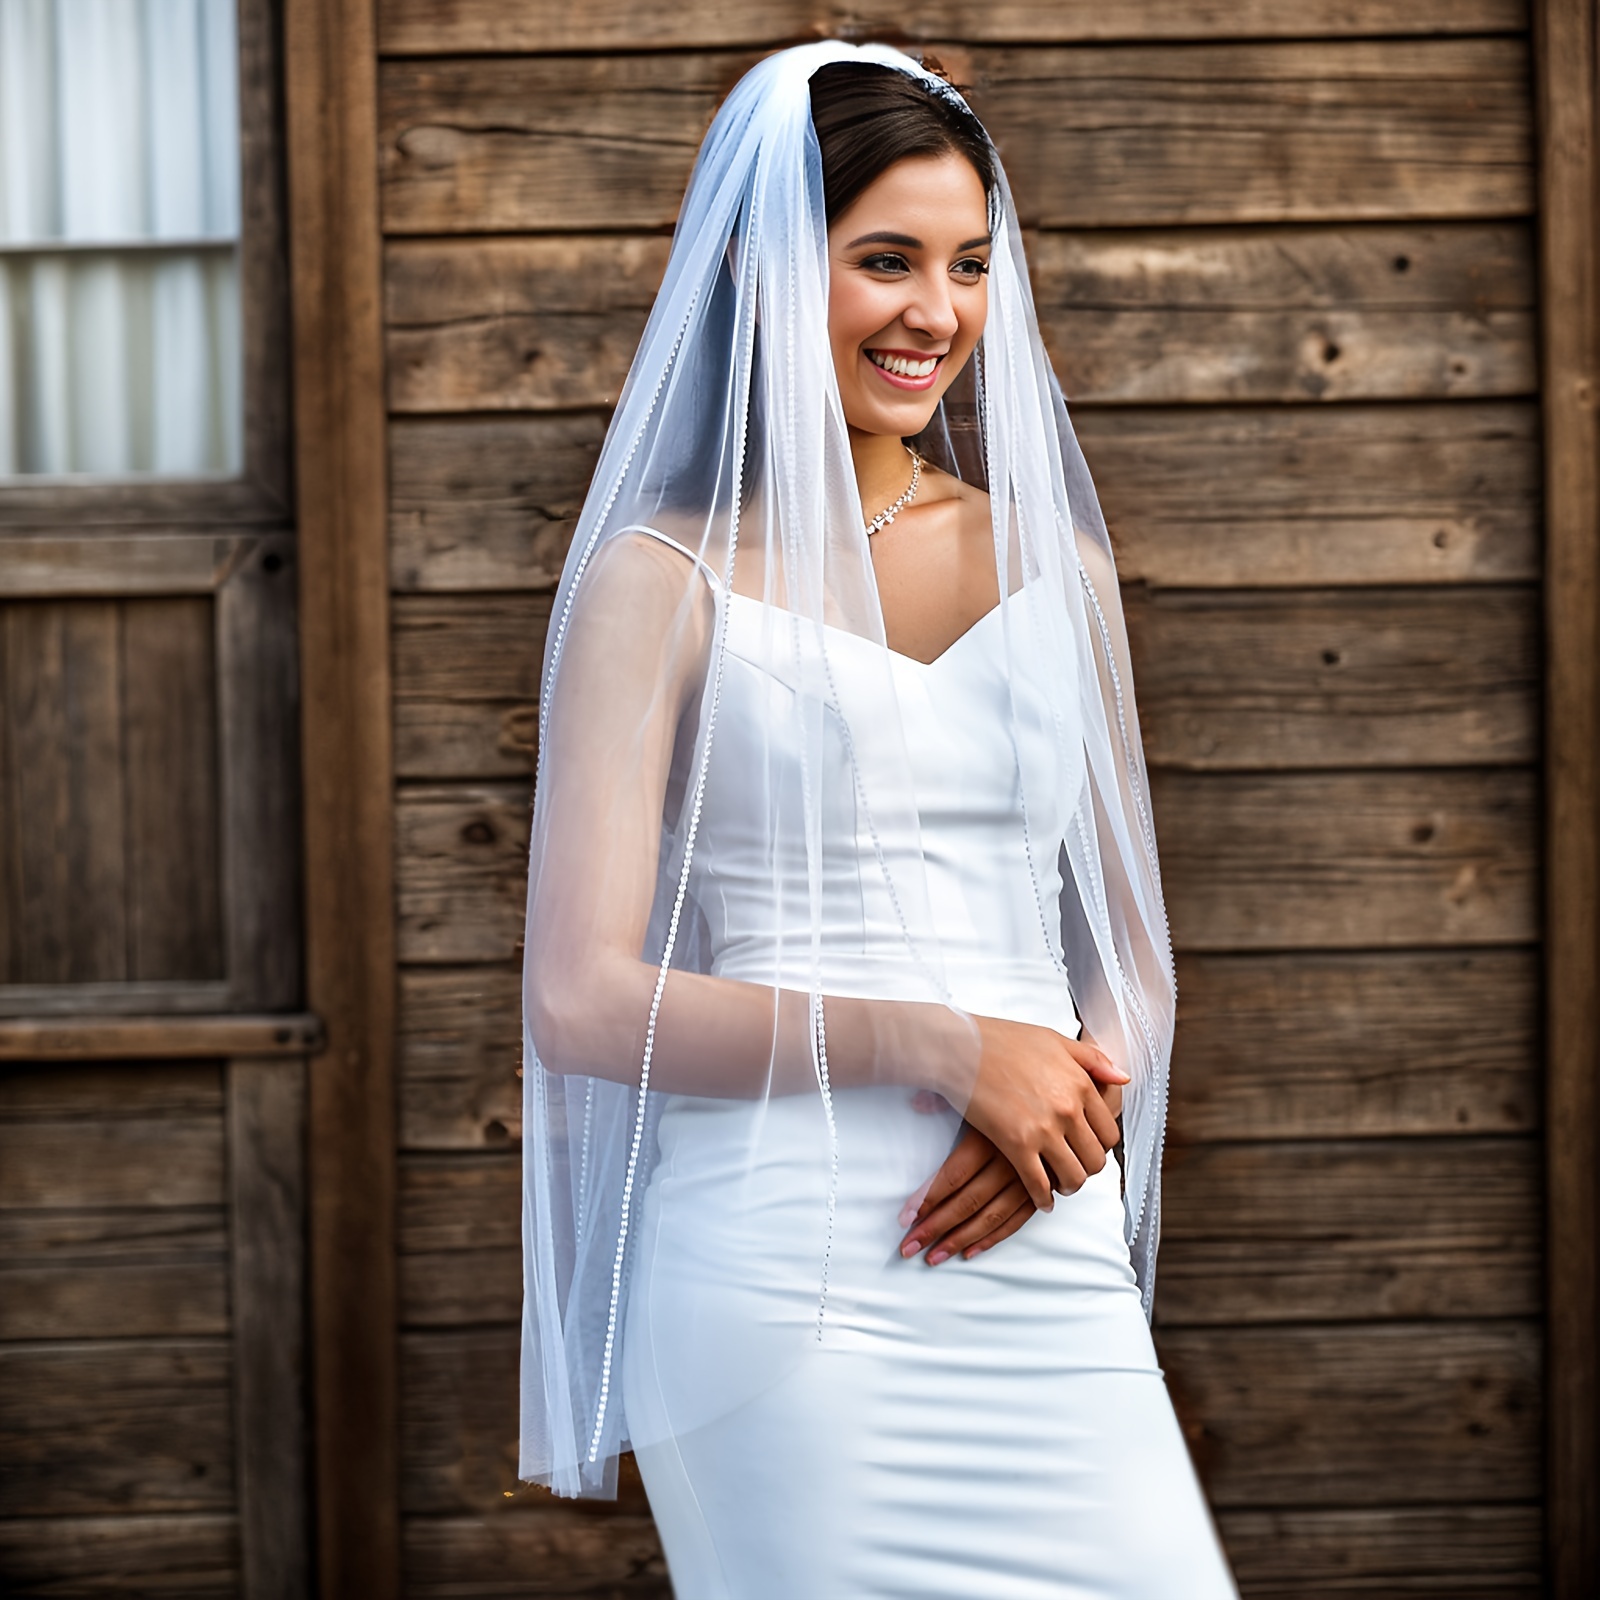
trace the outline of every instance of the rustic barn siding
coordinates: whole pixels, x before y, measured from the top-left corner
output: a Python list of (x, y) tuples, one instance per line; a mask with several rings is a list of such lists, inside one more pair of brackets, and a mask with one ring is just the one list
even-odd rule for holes
[[(1096, 6), (1013, 2), (973, 10), (932, 3), (877, 20), (923, 39), (966, 81), (1003, 148), (1026, 224), (1041, 316), (1112, 526), (1125, 583), (1179, 959), (1180, 1012), (1157, 1331), (1181, 1414), (1247, 1596), (1538, 1594), (1541, 1580), (1541, 1179), (1539, 875), (1540, 526), (1532, 123), (1526, 8), (1521, 3)], [(378, 122), (385, 265), (398, 948), (403, 1547), (407, 1593), (664, 1595), (664, 1577), (636, 1479), (614, 1509), (561, 1506), (515, 1482), (519, 1047), (517, 973), (538, 674), (552, 586), (660, 271), (689, 162), (719, 96), (763, 50), (846, 19), (813, 0), (769, 7), (714, 0), (675, 13), (478, 0), (381, 0)]]

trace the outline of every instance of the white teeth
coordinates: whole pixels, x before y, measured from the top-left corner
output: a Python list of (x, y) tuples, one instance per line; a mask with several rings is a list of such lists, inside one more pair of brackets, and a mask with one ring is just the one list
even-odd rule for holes
[(875, 364), (898, 375), (914, 378), (926, 377), (934, 371), (938, 363), (938, 357), (931, 357), (918, 361), (910, 360), (904, 357), (887, 355), (869, 349), (866, 353)]

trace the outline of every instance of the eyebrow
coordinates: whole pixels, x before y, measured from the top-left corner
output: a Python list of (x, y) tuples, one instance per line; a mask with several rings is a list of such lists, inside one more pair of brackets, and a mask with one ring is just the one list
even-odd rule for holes
[[(868, 244), (879, 244), (896, 245), (904, 248), (919, 249), (924, 248), (923, 242), (911, 236), (892, 232), (884, 231), (866, 234), (852, 241), (844, 248), (851, 249)], [(964, 251), (991, 244), (992, 237), (986, 234), (962, 243), (956, 247), (958, 251)]]

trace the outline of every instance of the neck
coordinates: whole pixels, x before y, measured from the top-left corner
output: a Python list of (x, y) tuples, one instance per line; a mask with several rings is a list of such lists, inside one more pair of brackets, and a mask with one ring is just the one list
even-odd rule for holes
[(878, 512), (895, 501), (906, 490), (910, 476), (911, 462), (906, 447), (897, 436), (872, 434), (851, 427), (849, 436), (858, 488), (865, 520), (870, 521)]

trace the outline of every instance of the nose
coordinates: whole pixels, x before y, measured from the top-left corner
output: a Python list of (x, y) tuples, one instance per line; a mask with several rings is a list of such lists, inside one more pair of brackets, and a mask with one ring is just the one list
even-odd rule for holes
[(949, 285), (943, 274), (932, 274), (918, 281), (913, 299), (903, 313), (902, 320), (908, 329), (920, 332), (935, 340), (945, 340), (953, 337), (959, 326), (959, 319), (954, 306)]

